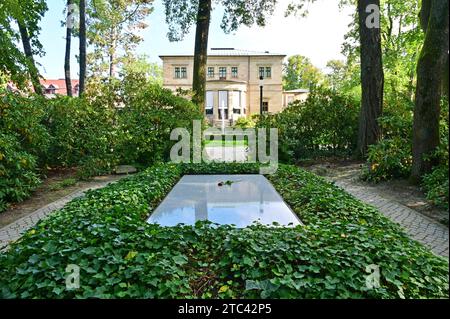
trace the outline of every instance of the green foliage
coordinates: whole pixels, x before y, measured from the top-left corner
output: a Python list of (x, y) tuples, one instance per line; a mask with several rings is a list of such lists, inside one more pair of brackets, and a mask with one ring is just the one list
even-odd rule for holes
[(16, 202), (21, 201), (28, 197), (40, 181), (38, 177), (38, 164), (43, 163), (38, 159), (47, 151), (49, 135), (42, 123), (45, 115), (45, 111), (42, 102), (44, 101), (38, 97), (34, 99), (26, 99), (14, 94), (10, 94), (2, 91), (0, 94), (0, 205), (0, 212), (5, 210), (8, 202)]
[(23, 149), (20, 144), (18, 136), (15, 134), (6, 134), (0, 131), (0, 213), (7, 208), (6, 202), (18, 202), (26, 199), (40, 182), (38, 175), (36, 171), (37, 166), (36, 161), (36, 157), (25, 151)]
[(251, 118), (245, 117), (240, 117), (235, 121), (234, 125), (239, 128), (243, 129), (250, 128), (254, 128), (256, 124), (255, 123)]
[[(83, 98), (58, 97), (50, 100), (34, 96), (26, 97), (7, 92), (1, 92), (0, 108), (1, 160), (1, 168), (4, 177), (1, 181), (5, 187), (0, 198), (0, 202), (23, 200), (37, 184), (37, 174), (49, 167), (79, 167), (77, 178), (87, 179), (93, 176), (111, 172), (117, 164), (135, 164), (147, 166), (158, 160), (167, 160), (172, 146), (177, 141), (170, 141), (171, 130), (178, 127), (191, 128), (193, 119), (202, 119), (200, 112), (192, 103), (181, 97), (173, 95), (170, 90), (163, 89), (140, 76), (135, 74), (128, 74), (124, 82), (114, 80), (107, 83), (92, 82)], [(22, 159), (26, 164), (20, 164)]]
[(13, 134), (19, 139), (20, 145), (23, 150), (39, 158), (44, 156), (48, 149), (50, 136), (45, 126), (46, 108), (46, 101), (43, 97), (35, 96), (28, 98), (15, 94), (0, 90), (0, 132), (7, 134)]
[(323, 83), (325, 79), (323, 74), (320, 69), (319, 69), (312, 64), (309, 58), (299, 55), (289, 56), (287, 63), (284, 64), (283, 68), (283, 89), (288, 90), (301, 89), (299, 88), (307, 89), (319, 85)]
[(117, 141), (117, 135), (113, 129), (115, 120), (115, 110), (109, 107), (101, 106), (91, 103), (84, 98), (59, 97), (48, 101), (48, 116), (47, 120), (48, 124), (48, 130), (51, 136), (51, 146), (48, 153), (47, 163), (52, 166), (62, 166), (67, 167), (78, 166), (86, 162), (90, 158), (100, 158), (106, 160), (110, 159), (102, 168), (111, 168), (116, 162), (113, 157), (112, 151)]
[(70, 186), (76, 185), (77, 181), (77, 179), (75, 178), (67, 178), (50, 186), (49, 189), (53, 191), (59, 190)]
[(131, 163), (135, 162), (143, 164), (150, 164), (158, 160), (168, 160), (171, 147), (175, 144), (170, 139), (170, 134), (173, 129), (178, 128), (191, 128), (193, 119), (202, 120), (202, 116), (197, 107), (192, 103), (181, 97), (173, 95), (171, 91), (166, 89), (161, 89), (159, 86), (150, 84), (146, 86), (131, 98), (127, 107), (123, 108), (119, 113), (120, 133), (121, 142), (117, 149), (117, 154), (120, 154), (121, 161)]
[(135, 57), (126, 57), (123, 62), (123, 66), (120, 75), (125, 78), (128, 78), (133, 75), (138, 76), (142, 76), (149, 81), (154, 84), (163, 85), (163, 73), (162, 66), (156, 63), (149, 62), (147, 55), (142, 55)]
[[(397, 98), (385, 102), (385, 113), (383, 117), (379, 119), (382, 129), (384, 137), (380, 142), (369, 147), (367, 163), (362, 175), (363, 179), (375, 182), (397, 178), (406, 178), (410, 176), (412, 163), (412, 147), (413, 103), (404, 98)], [(440, 124), (441, 146), (432, 154), (428, 158), (432, 159), (440, 165), (437, 166), (439, 171), (429, 177), (424, 188), (427, 192), (431, 191), (433, 193), (428, 195), (431, 199), (435, 198), (436, 194), (441, 194), (445, 200), (445, 196), (439, 188), (444, 185), (438, 186), (436, 183), (448, 167), (448, 102), (443, 98), (441, 105), (441, 117)], [(433, 192), (432, 188), (436, 188)]]
[[(306, 225), (293, 228), (269, 228), (259, 225), (241, 229), (202, 222), (192, 226), (163, 227), (147, 224), (145, 219), (183, 174), (224, 173), (254, 173), (257, 169), (256, 165), (199, 164), (193, 165), (158, 164), (139, 174), (110, 185), (103, 189), (88, 192), (86, 196), (72, 201), (61, 210), (40, 222), (6, 252), (0, 253), (0, 297), (7, 298), (444, 298), (448, 297), (448, 261), (435, 255), (405, 235), (398, 225), (391, 222), (372, 207), (366, 205), (319, 177), (293, 166), (281, 165), (277, 173), (268, 178)], [(80, 289), (70, 290), (64, 288), (67, 264), (77, 264), (80, 268)], [(371, 264), (379, 265), (381, 275), (379, 288), (369, 289), (366, 285), (366, 267)]]
[(347, 58), (347, 61), (336, 60), (332, 60), (328, 61), (326, 66), (328, 70), (325, 83), (331, 88), (340, 92), (352, 96), (356, 100), (360, 101), (361, 97), (361, 90), (360, 67), (359, 62), (351, 58)]
[(112, 1), (98, 0), (88, 2), (87, 13), (91, 22), (88, 24), (87, 37), (93, 50), (88, 54), (89, 69), (92, 75), (98, 77), (114, 77), (117, 67), (129, 66), (130, 62), (137, 60), (133, 53), (135, 49), (144, 39), (138, 34), (149, 26), (144, 21), (153, 10), (153, 0), (118, 0)]
[(426, 193), (428, 199), (437, 206), (444, 208), (448, 210), (449, 206), (449, 121), (448, 102), (444, 100), (440, 125), (441, 144), (433, 155), (433, 157), (438, 160), (438, 164), (431, 173), (424, 176), (422, 185)]
[[(214, 0), (217, 4), (224, 7), (221, 28), (226, 34), (237, 30), (240, 25), (244, 25), (249, 27), (255, 24), (259, 26), (265, 26), (267, 21), (267, 17), (271, 16), (275, 8), (276, 0), (259, 0), (250, 2), (246, 0)], [(170, 41), (178, 41), (183, 40), (184, 36), (189, 33), (191, 27), (196, 24), (199, 2), (199, 0), (164, 0), (163, 3), (165, 7), (166, 21), (170, 30), (167, 35)]]
[(338, 155), (347, 155), (351, 154), (355, 147), (357, 135), (358, 104), (350, 97), (333, 90), (321, 87), (318, 87), (313, 89), (308, 98), (305, 102), (294, 102), (279, 114), (265, 116), (259, 120), (257, 127), (275, 128), (279, 128), (279, 145), (280, 159), (287, 162), (323, 156)]
[(363, 172), (363, 179), (375, 182), (377, 182), (394, 178), (405, 178), (409, 176), (411, 169), (412, 160), (411, 149), (411, 145), (410, 141), (396, 136), (391, 139), (385, 139), (374, 145), (369, 146), (368, 155), (367, 159), (369, 163)]
[(32, 49), (34, 54), (43, 54), (42, 46), (38, 38), (40, 30), (39, 23), (44, 14), (47, 10), (47, 5), (45, 0), (9, 0), (0, 2), (0, 74), (6, 75), (21, 88), (26, 89), (29, 83), (27, 82), (30, 69), (33, 67), (30, 62), (25, 56), (22, 50), (18, 46), (20, 43), (20, 35), (17, 29), (16, 21), (21, 21), (27, 29), (31, 42)]
[(423, 187), (427, 195), (427, 199), (431, 201), (435, 205), (442, 208), (449, 210), (449, 170), (448, 166), (440, 166), (434, 169), (431, 173), (424, 176), (423, 179)]

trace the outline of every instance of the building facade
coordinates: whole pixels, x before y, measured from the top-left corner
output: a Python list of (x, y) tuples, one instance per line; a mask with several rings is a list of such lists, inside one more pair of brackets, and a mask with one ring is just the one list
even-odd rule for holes
[[(206, 115), (212, 123), (221, 122), (223, 118), (231, 123), (242, 117), (260, 113), (260, 85), (263, 85), (263, 112), (275, 113), (281, 111), (283, 107), (282, 70), (282, 66), (285, 55), (266, 52), (253, 52), (227, 48), (211, 49), (208, 55), (205, 109)], [(192, 55), (162, 55), (164, 87), (175, 91), (180, 88), (184, 90), (192, 89), (194, 60)]]
[[(68, 95), (66, 86), (65, 79), (41, 79), (40, 82), (43, 88), (43, 92), (45, 96), (49, 98), (53, 98), (57, 95)], [(79, 92), (79, 80), (77, 79), (73, 79), (71, 80), (72, 86), (72, 96), (78, 96)]]
[(309, 90), (307, 89), (296, 89), (294, 90), (288, 90), (283, 92), (283, 108), (287, 107), (290, 103), (292, 103), (296, 101), (305, 102), (307, 99), (309, 95)]

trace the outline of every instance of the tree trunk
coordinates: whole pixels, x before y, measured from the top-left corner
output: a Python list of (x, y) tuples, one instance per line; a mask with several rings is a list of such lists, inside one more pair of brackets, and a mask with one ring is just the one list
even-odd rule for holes
[(362, 98), (360, 115), (359, 120), (358, 145), (358, 150), (361, 155), (365, 157), (369, 145), (376, 144), (379, 140), (381, 136), (381, 129), (378, 122), (378, 118), (382, 115), (383, 91), (384, 85), (384, 77), (382, 65), (381, 34), (379, 27), (368, 27), (366, 21), (371, 13), (366, 13), (366, 8), (370, 5), (375, 5), (380, 7), (380, 0), (358, 0), (358, 4), (360, 43), (361, 69), (361, 76)]
[(115, 76), (116, 70), (115, 66), (116, 60), (115, 62), (116, 43), (116, 34), (113, 29), (112, 31), (111, 29), (111, 34), (113, 39), (110, 41), (112, 41), (111, 45), (109, 49), (109, 75), (110, 79), (114, 78)]
[(426, 155), (430, 155), (440, 144), (439, 129), (440, 106), (444, 76), (443, 68), (445, 67), (446, 63), (449, 45), (449, 18), (448, 14), (449, 4), (448, 0), (423, 0), (421, 12), (420, 16), (421, 20), (421, 25), (425, 33), (425, 38), (422, 50), (417, 65), (417, 77), (416, 98), (414, 112), (413, 135), (413, 161), (411, 179), (414, 182), (418, 182), (423, 175), (431, 171), (434, 161), (426, 159)]
[(199, 106), (200, 110), (204, 113), (205, 108), (206, 80), (207, 51), (208, 45), (208, 38), (210, 22), (211, 8), (211, 0), (200, 0), (198, 9), (197, 20), (195, 44), (194, 60), (193, 81), (193, 102)]
[(80, 97), (84, 92), (85, 90), (86, 70), (86, 4), (85, 0), (80, 0), (79, 5), (80, 19), (79, 24), (80, 22), (79, 29), (79, 59), (80, 66), (79, 77), (79, 93)]
[(29, 34), (25, 25), (22, 21), (18, 21), (19, 30), (21, 37), (22, 42), (25, 55), (28, 61), (28, 67), (31, 80), (34, 90), (35, 94), (43, 95), (42, 88), (39, 77), (39, 73), (36, 67), (30, 42)]
[(64, 67), (65, 79), (67, 95), (71, 97), (72, 97), (72, 93), (71, 72), (70, 67), (71, 47), (71, 43), (72, 27), (70, 23), (72, 22), (68, 21), (69, 17), (70, 19), (71, 12), (70, 12), (72, 4), (73, 4), (73, 0), (68, 0), (67, 3), (67, 7), (68, 13), (67, 11), (66, 34), (66, 39), (65, 58)]

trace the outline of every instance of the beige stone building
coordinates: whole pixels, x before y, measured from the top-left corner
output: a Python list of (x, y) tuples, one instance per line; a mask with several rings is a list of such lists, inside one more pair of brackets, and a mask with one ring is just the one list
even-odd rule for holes
[(288, 90), (283, 92), (283, 108), (287, 107), (289, 104), (295, 101), (299, 101), (304, 102), (307, 100), (309, 94), (309, 90), (307, 89), (295, 89), (293, 90)]
[[(208, 53), (206, 95), (206, 116), (214, 123), (221, 121), (223, 115), (227, 122), (232, 123), (240, 117), (260, 113), (260, 84), (263, 84), (263, 111), (273, 113), (281, 111), (284, 103), (282, 84), (282, 66), (285, 55), (266, 52), (255, 52), (239, 50), (228, 48), (214, 48)], [(193, 76), (193, 55), (162, 55), (164, 87), (175, 91), (179, 88), (187, 90), (192, 88)], [(263, 81), (259, 80), (262, 75)]]

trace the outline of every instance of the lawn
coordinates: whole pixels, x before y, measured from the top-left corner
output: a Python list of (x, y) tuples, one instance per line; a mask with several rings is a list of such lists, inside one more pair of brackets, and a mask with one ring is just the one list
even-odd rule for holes
[[(377, 210), (362, 203), (322, 178), (294, 166), (281, 165), (275, 175), (267, 176), (285, 200), (306, 225), (293, 228), (268, 228), (258, 224), (242, 230), (227, 226), (210, 227), (208, 222), (198, 223), (195, 227), (181, 226), (167, 228), (146, 224), (145, 219), (184, 174), (229, 174), (258, 173), (258, 167), (253, 164), (158, 164), (134, 176), (122, 180), (103, 189), (88, 192), (86, 197), (74, 200), (64, 208), (39, 223), (5, 253), (0, 254), (0, 297), (11, 298), (261, 298), (448, 298), (448, 261), (435, 255), (418, 243), (408, 238), (400, 228), (380, 214)], [(80, 266), (80, 289), (67, 290), (65, 284), (66, 268), (70, 263)], [(366, 284), (367, 268), (376, 264), (380, 270), (380, 287), (369, 288)]]

